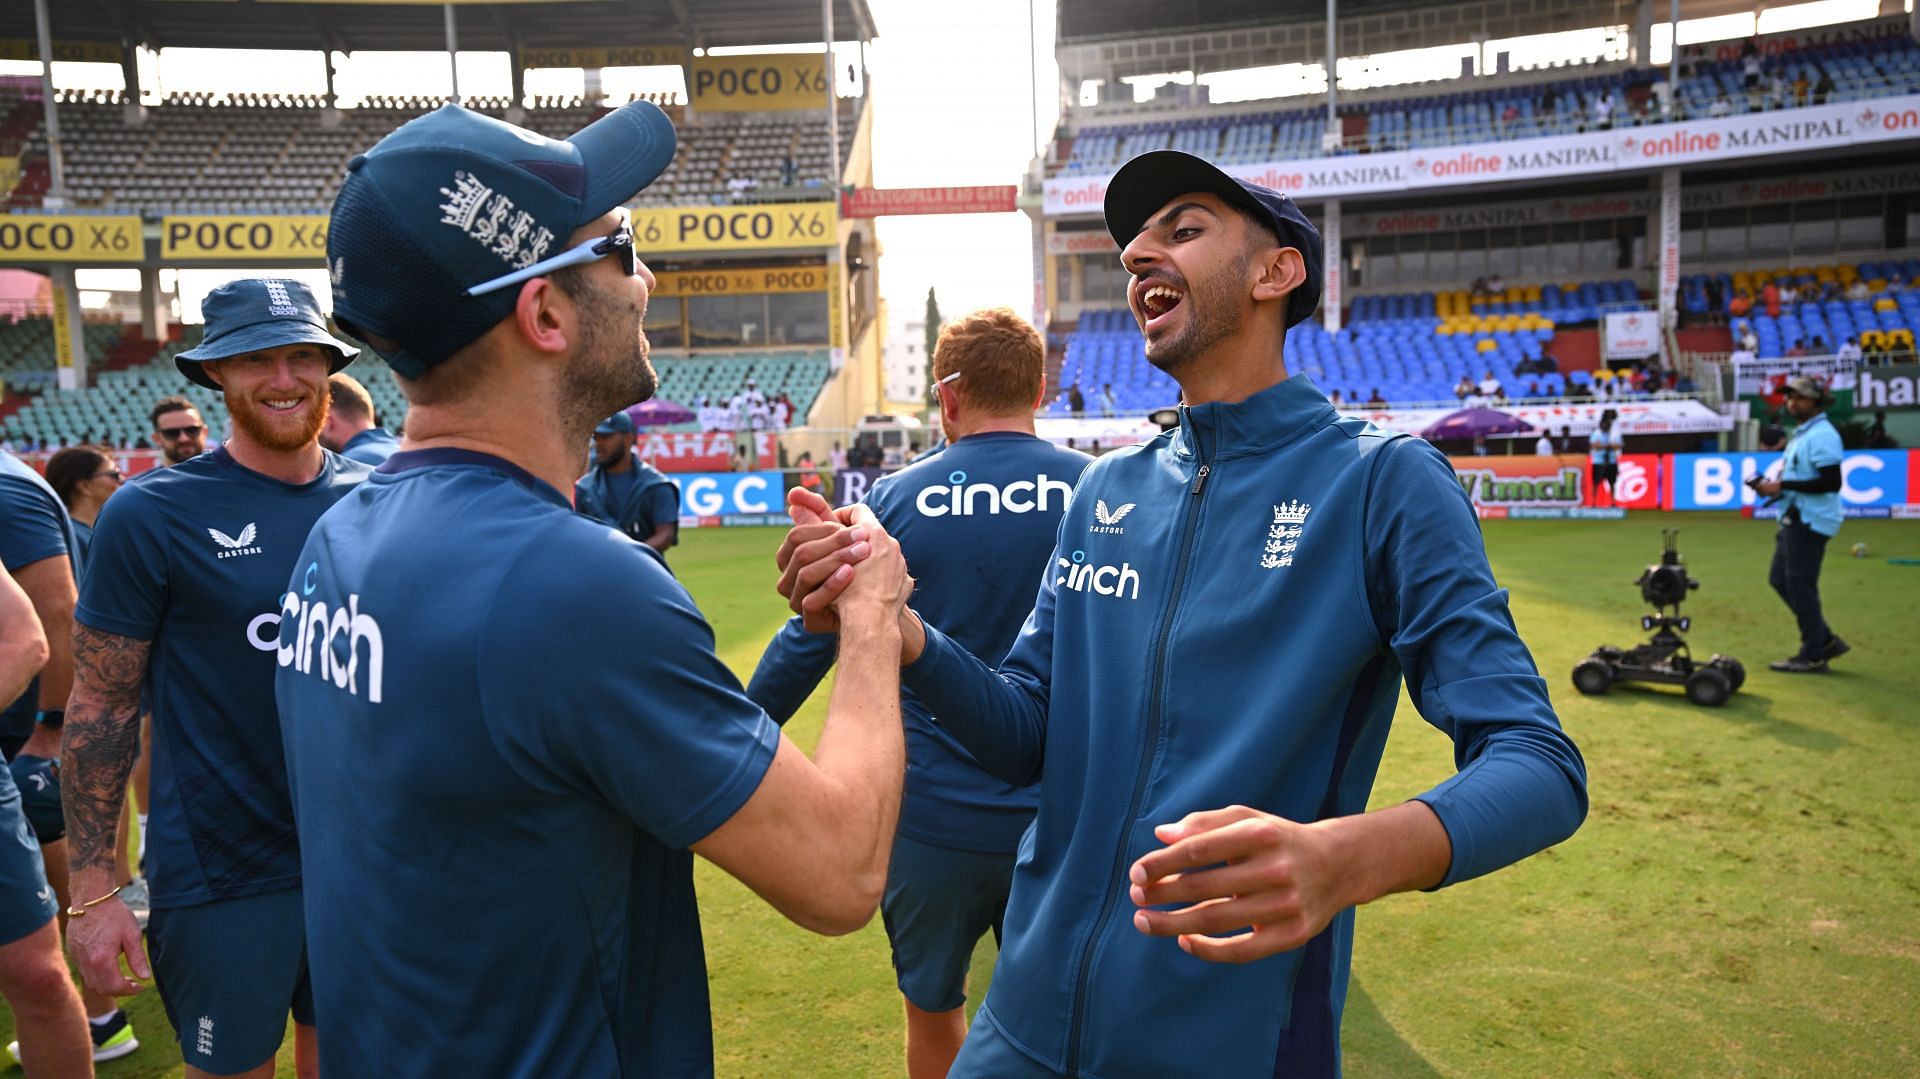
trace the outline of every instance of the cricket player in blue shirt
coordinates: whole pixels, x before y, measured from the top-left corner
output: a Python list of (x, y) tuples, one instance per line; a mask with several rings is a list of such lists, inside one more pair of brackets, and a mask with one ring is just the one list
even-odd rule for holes
[[(1034, 578), (1045, 566), (1073, 488), (1092, 457), (1037, 438), (1033, 419), (1045, 392), (1045, 347), (1037, 331), (1007, 308), (976, 312), (946, 324), (939, 336), (931, 367), (946, 444), (874, 484), (864, 502), (895, 538), (916, 573), (916, 608), (948, 630), (971, 654), (999, 659), (1011, 647), (1030, 603)], [(985, 932), (1001, 933), (1016, 848), (1035, 812), (1036, 789), (1014, 786), (986, 771), (909, 691), (901, 696), (907, 734), (908, 776), (882, 911), (907, 1016), (907, 1060), (910, 1079), (945, 1077), (965, 1036), (966, 979), (973, 950)], [(792, 716), (833, 663), (834, 636), (806, 633), (795, 616), (769, 644), (748, 687), (748, 695), (782, 723)], [(1128, 511), (1121, 505), (1108, 513), (1118, 522)]]
[(635, 425), (631, 415), (623, 410), (603, 419), (593, 431), (592, 467), (574, 484), (574, 502), (577, 512), (601, 521), (661, 553), (677, 543), (680, 494), (677, 485), (641, 458), (635, 446)]
[(339, 324), (388, 359), (410, 404), (403, 448), (317, 524), (282, 591), (276, 692), (301, 847), (321, 1055), (330, 1074), (400, 1079), (457, 1076), (671, 1076), (712, 1074), (712, 1029), (691, 859), (696, 852), (732, 874), (801, 926), (841, 934), (866, 923), (882, 897), (905, 764), (898, 689), (899, 616), (910, 588), (896, 542), (866, 513), (853, 544), (879, 572), (839, 579), (840, 674), (813, 760), (786, 739), (717, 657), (708, 623), (653, 549), (574, 511), (566, 492), (578, 474), (581, 448), (601, 418), (649, 397), (657, 385), (642, 326), (653, 277), (638, 261), (625, 204), (669, 165), (676, 137), (658, 107), (635, 101), (559, 141), (452, 105), (407, 123), (353, 162), (333, 208), (327, 243)]
[(359, 381), (345, 372), (336, 372), (329, 378), (330, 406), (320, 438), (322, 446), (348, 459), (376, 467), (399, 448), (399, 440), (384, 427), (376, 425), (376, 411), (371, 395)]
[[(1491, 871), (1568, 837), (1586, 814), (1585, 772), (1491, 575), (1473, 511), (1444, 459), (1427, 444), (1340, 417), (1312, 382), (1284, 370), (1285, 329), (1311, 315), (1321, 296), (1322, 240), (1291, 200), (1183, 153), (1159, 150), (1130, 160), (1107, 186), (1106, 222), (1121, 251), (1148, 359), (1182, 385), (1180, 427), (1149, 442), (1099, 458), (1081, 479), (1026, 626), (997, 671), (911, 611), (902, 619), (904, 682), (983, 765), (1012, 784), (1040, 780), (1040, 806), (1017, 863), (996, 977), (952, 1073), (957, 1076), (1337, 1075), (1355, 907), (1392, 892), (1450, 885)], [(1454, 741), (1458, 773), (1411, 802), (1365, 810), (1403, 678), (1417, 710)], [(849, 555), (834, 522), (808, 522), (791, 532), (780, 553), (781, 589), (810, 620), (833, 595)], [(1099, 506), (1135, 505), (1117, 528)], [(826, 508), (795, 494), (805, 513)]]
[[(190, 1076), (271, 1076), (290, 1012), (295, 1022), (295, 1063), (302, 1077), (317, 1074), (298, 851), (273, 698), (275, 637), (287, 576), (313, 522), (370, 471), (321, 448), (318, 439), (329, 406), (328, 375), (352, 361), (358, 350), (332, 336), (312, 292), (295, 281), (242, 279), (223, 284), (206, 297), (204, 343), (175, 357), (189, 380), (222, 391), (235, 425), (229, 442), (123, 487), (99, 516), (74, 621), (74, 689), (66, 714), (62, 784), (72, 863), (71, 949), (83, 978), (96, 992), (125, 997), (145, 988), (121, 973), (123, 955), (137, 978), (154, 977)], [(143, 947), (139, 928), (113, 883), (114, 839), (137, 749), (142, 689), (153, 704), (152, 805), (146, 860), (152, 910)]]

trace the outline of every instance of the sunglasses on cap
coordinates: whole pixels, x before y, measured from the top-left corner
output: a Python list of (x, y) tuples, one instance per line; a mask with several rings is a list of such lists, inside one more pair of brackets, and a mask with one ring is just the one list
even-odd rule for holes
[(619, 255), (625, 276), (631, 277), (637, 273), (639, 261), (634, 246), (634, 238), (630, 224), (623, 214), (621, 226), (608, 236), (588, 241), (525, 268), (474, 286), (467, 290), (466, 295), (475, 297), (503, 289), (570, 266), (587, 264), (610, 255)]

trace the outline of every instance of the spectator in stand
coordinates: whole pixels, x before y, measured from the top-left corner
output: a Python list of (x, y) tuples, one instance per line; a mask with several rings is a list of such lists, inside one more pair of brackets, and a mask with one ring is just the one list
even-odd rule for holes
[(793, 413), (794, 407), (789, 397), (784, 392), (774, 398), (770, 407), (774, 429), (783, 430), (789, 426)]
[(1850, 301), (1861, 301), (1868, 300), (1871, 296), (1871, 290), (1864, 279), (1856, 278), (1848, 287), (1845, 293), (1846, 299)]
[(1117, 406), (1117, 401), (1111, 382), (1103, 385), (1100, 398), (1101, 413), (1103, 417), (1112, 417), (1116, 414)]
[(1367, 402), (1367, 407), (1371, 409), (1382, 410), (1387, 410), (1390, 406), (1378, 387), (1374, 387)]
[(794, 465), (797, 471), (796, 485), (817, 494), (821, 493), (824, 483), (810, 451), (804, 451)]
[(1710, 118), (1719, 118), (1731, 115), (1732, 106), (1725, 94), (1720, 94), (1709, 107), (1708, 114)]
[(1803, 107), (1808, 104), (1811, 87), (1811, 83), (1805, 69), (1802, 67), (1791, 84), (1792, 100), (1797, 107)]
[(1086, 403), (1084, 395), (1077, 382), (1068, 387), (1067, 393), (1070, 412), (1077, 415), (1085, 413), (1086, 409)]
[(1748, 97), (1749, 111), (1760, 111), (1760, 97), (1762, 66), (1756, 41), (1750, 39), (1743, 44), (1741, 58), (1744, 88)]
[(1768, 81), (1768, 108), (1772, 110), (1778, 110), (1786, 107), (1790, 98), (1790, 87), (1785, 77), (1781, 73), (1775, 72)]
[(1501, 116), (1502, 132), (1503, 136), (1510, 136), (1520, 116), (1520, 111), (1515, 103), (1510, 101), (1503, 110)]
[(1463, 373), (1453, 391), (1457, 399), (1464, 401), (1475, 393), (1475, 385), (1468, 374)]
[(1745, 363), (1751, 363), (1757, 359), (1757, 352), (1743, 339), (1735, 342), (1735, 346), (1729, 356), (1729, 363), (1735, 366)]
[(1472, 445), (1472, 453), (1476, 456), (1488, 456), (1488, 450), (1485, 435), (1477, 433), (1473, 436)]
[(1557, 358), (1547, 349), (1543, 349), (1542, 354), (1536, 362), (1536, 369), (1542, 374), (1551, 374), (1559, 372)]
[(1541, 396), (1540, 386), (1537, 380), (1529, 379), (1526, 384), (1524, 396), (1529, 397), (1534, 397)]
[(1742, 327), (1739, 337), (1739, 343), (1746, 350), (1757, 353), (1759, 342), (1757, 334), (1752, 325), (1748, 323)]
[(1536, 118), (1539, 126), (1545, 131), (1556, 126), (1558, 101), (1556, 92), (1549, 87), (1543, 91), (1536, 110)]
[(1781, 312), (1781, 297), (1779, 285), (1773, 280), (1769, 279), (1762, 289), (1762, 299), (1767, 315), (1771, 318), (1779, 319)]
[(1782, 304), (1789, 308), (1800, 300), (1800, 289), (1790, 280), (1780, 285), (1780, 299)]
[(1555, 456), (1555, 449), (1552, 439), (1547, 429), (1542, 429), (1535, 443), (1535, 456)]
[(1854, 336), (1848, 336), (1836, 352), (1836, 358), (1842, 365), (1858, 365), (1862, 358), (1862, 352)]
[(1812, 339), (1809, 348), (1810, 354), (1816, 356), (1825, 356), (1833, 354), (1823, 337), (1816, 335)]
[(1836, 89), (1830, 76), (1823, 68), (1813, 89), (1813, 100), (1815, 105), (1825, 105), (1829, 97)]
[(1752, 306), (1752, 300), (1750, 294), (1745, 290), (1739, 290), (1735, 296), (1727, 302), (1727, 311), (1730, 316), (1737, 318), (1743, 318), (1750, 314)]
[(1336, 388), (1331, 391), (1329, 398), (1329, 402), (1334, 408), (1338, 409), (1347, 407), (1347, 402), (1344, 401), (1340, 390)]
[(1809, 354), (1808, 350), (1802, 341), (1796, 338), (1788, 347), (1785, 354), (1789, 358), (1800, 358), (1805, 357)]
[(833, 443), (829, 456), (830, 467), (837, 473), (846, 470), (848, 466), (848, 453), (838, 441)]
[(1487, 287), (1490, 295), (1497, 298), (1503, 295), (1505, 291), (1505, 285), (1503, 276), (1497, 272), (1490, 275), (1487, 280)]
[(1498, 398), (1505, 395), (1501, 384), (1491, 369), (1487, 369), (1476, 387), (1480, 395), (1489, 398)]
[(1572, 452), (1573, 438), (1570, 425), (1563, 425), (1556, 449), (1558, 454), (1564, 454)]
[(1484, 297), (1490, 294), (1491, 288), (1488, 278), (1483, 275), (1474, 279), (1470, 286), (1470, 293), (1473, 298)]
[(1597, 130), (1610, 130), (1613, 125), (1612, 115), (1615, 107), (1615, 103), (1610, 89), (1603, 88), (1594, 100), (1592, 108), (1594, 124)]

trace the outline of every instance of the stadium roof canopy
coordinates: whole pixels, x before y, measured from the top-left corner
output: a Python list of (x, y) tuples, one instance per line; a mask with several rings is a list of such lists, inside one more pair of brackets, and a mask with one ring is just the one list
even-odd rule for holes
[[(432, 51), (446, 48), (443, 5), (415, 0), (304, 3), (275, 0), (55, 0), (49, 5), (55, 41), (125, 40), (150, 47), (363, 51)], [(456, 0), (457, 41), (462, 51), (503, 51), (515, 47), (565, 48), (660, 45), (695, 47), (758, 46), (820, 41), (823, 35), (820, 0), (565, 0), (561, 2), (484, 3)], [(867, 40), (877, 36), (866, 0), (833, 0), (835, 37), (840, 40)], [(0, 38), (33, 39), (36, 33), (34, 5), (24, 2), (0, 2)]]
[[(1058, 0), (1058, 39), (1063, 43), (1125, 38), (1144, 38), (1248, 26), (1268, 27), (1303, 22), (1325, 22), (1326, 0), (1115, 0)], [(1439, 6), (1434, 0), (1339, 0), (1337, 12), (1343, 23), (1346, 17)]]

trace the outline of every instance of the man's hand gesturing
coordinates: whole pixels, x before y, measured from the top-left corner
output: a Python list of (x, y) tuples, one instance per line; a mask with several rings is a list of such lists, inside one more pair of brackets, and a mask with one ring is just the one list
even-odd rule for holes
[(790, 609), (802, 616), (804, 628), (813, 633), (837, 632), (840, 622), (833, 603), (853, 580), (853, 567), (873, 553), (867, 530), (854, 523), (854, 510), (860, 510), (866, 522), (874, 519), (864, 506), (849, 507), (836, 512), (818, 494), (796, 487), (788, 496), (789, 512), (795, 524), (784, 540), (775, 558), (781, 574), (776, 588), (789, 602)]

